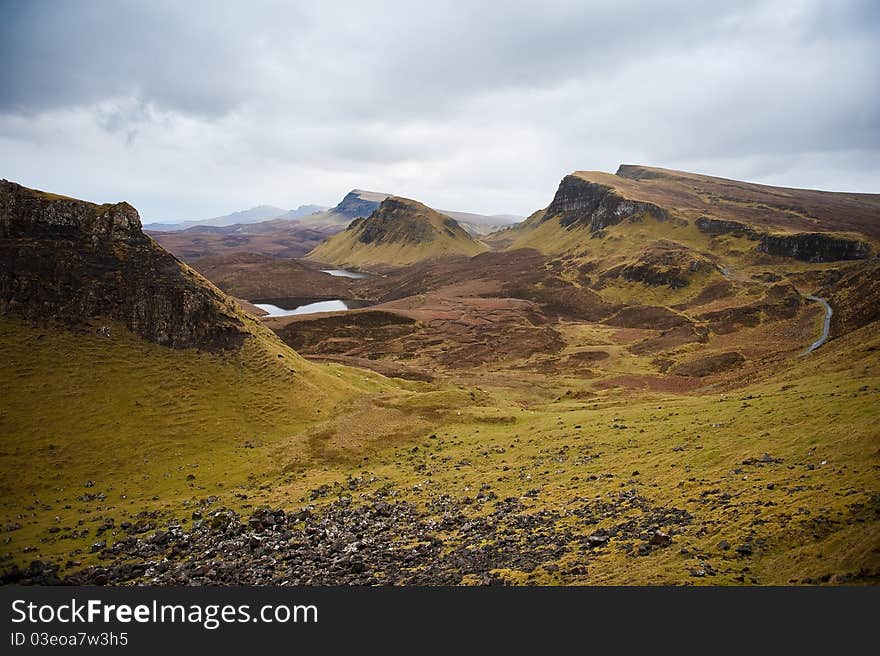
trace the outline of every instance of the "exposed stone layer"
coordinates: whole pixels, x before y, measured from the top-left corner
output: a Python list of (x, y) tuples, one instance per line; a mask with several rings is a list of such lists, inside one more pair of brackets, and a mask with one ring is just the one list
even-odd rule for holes
[(758, 247), (759, 252), (777, 256), (791, 257), (800, 260), (812, 262), (824, 262), (867, 258), (871, 252), (870, 246), (865, 242), (830, 236), (825, 234), (817, 233), (805, 233), (792, 235), (764, 235)]
[(555, 195), (542, 220), (558, 218), (561, 225), (569, 229), (584, 226), (594, 233), (627, 220), (638, 220), (647, 215), (663, 220), (668, 218), (666, 211), (654, 204), (625, 199), (609, 186), (587, 181), (575, 175), (567, 175), (562, 180)]
[(101, 205), (32, 190), (6, 180), (0, 182), (0, 313), (38, 322), (56, 321), (73, 324), (100, 316), (124, 322), (131, 330), (156, 343), (177, 348), (195, 347), (213, 350), (239, 346), (247, 333), (233, 303), (222, 293), (159, 246), (143, 232), (137, 211), (127, 203)]

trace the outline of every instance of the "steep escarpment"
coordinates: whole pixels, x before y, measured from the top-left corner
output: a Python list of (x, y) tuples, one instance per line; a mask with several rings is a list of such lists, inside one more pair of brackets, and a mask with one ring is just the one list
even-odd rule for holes
[(753, 227), (737, 221), (714, 219), (710, 217), (699, 217), (694, 224), (701, 232), (713, 236), (730, 235), (760, 242), (756, 248), (757, 252), (775, 256), (791, 258), (814, 263), (861, 259), (869, 257), (872, 251), (870, 244), (864, 241), (832, 234), (818, 233), (773, 234), (759, 231)]
[(635, 165), (621, 165), (615, 175), (593, 172), (578, 172), (577, 175), (611, 184), (628, 198), (652, 202), (668, 209), (675, 209), (683, 218), (694, 219), (706, 215), (722, 221), (737, 221), (766, 232), (806, 233), (813, 232), (842, 232), (859, 233), (874, 239), (880, 238), (880, 223), (876, 220), (880, 211), (880, 194), (837, 192), (771, 186), (687, 172)]
[(561, 182), (552, 202), (548, 207), (541, 221), (557, 220), (561, 226), (570, 229), (583, 226), (593, 233), (626, 220), (638, 219), (646, 215), (661, 219), (667, 218), (666, 211), (654, 204), (630, 200), (623, 197), (613, 187), (586, 180), (576, 175), (567, 175)]
[(443, 215), (414, 200), (397, 197), (389, 197), (383, 201), (369, 217), (354, 220), (346, 230), (330, 238), (311, 252), (307, 257), (311, 260), (345, 266), (405, 266), (415, 262), (444, 256), (463, 255), (472, 256), (487, 249), (477, 242), (453, 219)]
[(807, 233), (791, 235), (764, 235), (758, 247), (758, 251), (766, 254), (793, 258), (810, 262), (824, 262), (845, 260), (866, 259), (871, 253), (870, 245), (864, 241), (849, 239), (818, 233)]
[(34, 190), (3, 180), (0, 189), (0, 313), (41, 323), (51, 321), (73, 325), (98, 316), (116, 320), (154, 343), (177, 348), (196, 347), (209, 350), (232, 348), (241, 345), (247, 332), (236, 306), (222, 293), (159, 246), (143, 232), (137, 211), (126, 202), (100, 205)]
[(773, 187), (678, 171), (623, 164), (615, 175), (593, 171), (577, 171), (563, 178), (551, 203), (505, 235), (512, 248), (535, 248), (547, 254), (600, 257), (636, 244), (643, 246), (646, 240), (667, 239), (701, 251), (712, 251), (725, 258), (732, 256), (751, 262), (767, 261), (767, 255), (815, 263), (868, 258), (876, 251), (880, 230), (880, 194), (856, 194)]

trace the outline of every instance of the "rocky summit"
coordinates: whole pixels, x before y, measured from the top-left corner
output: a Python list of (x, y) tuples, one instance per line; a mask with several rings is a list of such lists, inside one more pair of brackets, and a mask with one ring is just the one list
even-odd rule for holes
[(219, 290), (159, 246), (143, 232), (137, 211), (126, 202), (100, 205), (26, 188), (4, 180), (0, 187), (0, 313), (40, 323), (55, 322), (74, 324), (101, 317), (122, 322), (132, 331), (156, 343), (177, 348), (195, 347), (211, 350), (238, 347), (246, 334), (238, 309)]

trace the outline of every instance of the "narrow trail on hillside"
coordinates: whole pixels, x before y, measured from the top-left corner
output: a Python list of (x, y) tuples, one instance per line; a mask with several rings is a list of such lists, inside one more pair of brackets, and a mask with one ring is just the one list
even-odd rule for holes
[[(833, 311), (827, 299), (809, 294), (804, 294), (795, 288), (795, 289), (803, 298), (819, 303), (823, 306), (825, 313), (822, 332), (821, 336), (804, 351), (800, 356), (806, 356), (823, 345), (828, 340), (830, 333), (830, 324)], [(723, 276), (729, 280), (736, 282), (760, 282), (766, 286), (770, 286), (771, 283), (767, 283), (750, 279), (738, 278), (729, 267), (719, 265), (718, 269)]]

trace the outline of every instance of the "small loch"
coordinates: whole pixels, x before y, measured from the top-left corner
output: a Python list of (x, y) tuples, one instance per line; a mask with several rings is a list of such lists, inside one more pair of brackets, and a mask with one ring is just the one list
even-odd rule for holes
[(334, 299), (302, 303), (303, 299), (272, 299), (274, 303), (254, 303), (254, 305), (267, 313), (262, 318), (282, 317), (327, 312), (334, 312), (365, 307), (371, 304), (365, 301)]
[(321, 271), (335, 277), (341, 277), (355, 279), (364, 279), (369, 277), (369, 274), (357, 272), (354, 272), (342, 269), (329, 269)]

